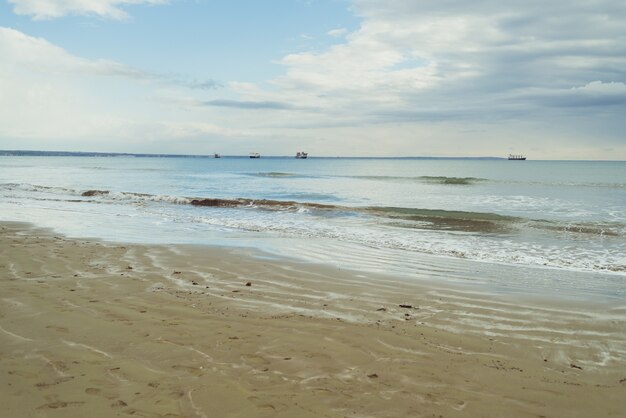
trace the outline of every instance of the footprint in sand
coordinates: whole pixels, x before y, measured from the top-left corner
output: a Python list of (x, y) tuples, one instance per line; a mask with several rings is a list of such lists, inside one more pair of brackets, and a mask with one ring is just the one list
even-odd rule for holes
[(37, 409), (56, 409), (69, 407), (74, 406), (78, 406), (83, 404), (86, 402), (74, 402), (56, 401), (39, 406)]
[(276, 411), (277, 409), (274, 405), (267, 403), (261, 403), (262, 401), (259, 397), (255, 396), (251, 396), (246, 399), (251, 402), (258, 408), (262, 410), (272, 411)]
[(39, 376), (39, 374), (37, 373), (32, 373), (27, 371), (17, 370), (11, 370), (7, 372), (10, 375), (14, 375), (26, 378), (34, 378)]
[(59, 326), (57, 326), (50, 325), (46, 326), (47, 329), (51, 329), (56, 331), (58, 332), (67, 333), (69, 332), (68, 328)]
[(270, 404), (263, 404), (261, 405), (257, 405), (257, 408), (264, 410), (267, 410), (276, 411), (276, 407), (274, 405)]
[(66, 376), (64, 377), (58, 378), (51, 382), (40, 382), (35, 384), (34, 386), (41, 389), (42, 388), (46, 388), (60, 384), (71, 380), (75, 378), (72, 376)]
[(111, 407), (114, 408), (119, 408), (127, 406), (127, 403), (120, 399), (117, 400), (117, 401), (111, 404)]

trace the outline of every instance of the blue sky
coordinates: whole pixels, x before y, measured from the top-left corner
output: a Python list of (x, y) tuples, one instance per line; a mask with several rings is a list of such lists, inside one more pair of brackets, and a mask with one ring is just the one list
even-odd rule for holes
[(129, 15), (123, 19), (114, 19), (91, 15), (70, 15), (55, 19), (33, 20), (31, 15), (15, 15), (11, 4), (3, 0), (0, 4), (0, 23), (36, 37), (41, 37), (75, 55), (94, 60), (104, 58), (153, 72), (179, 74), (191, 77), (213, 79), (225, 82), (231, 79), (243, 79), (253, 82), (261, 82), (279, 75), (281, 67), (274, 63), (286, 55), (304, 50), (322, 50), (338, 40), (326, 34), (329, 30), (340, 28), (358, 29), (358, 18), (349, 11), (349, 2), (342, 0), (307, 1), (291, 0), (273, 0), (269, 9), (266, 2), (256, 0), (234, 1), (225, 0), (211, 1), (176, 0), (162, 5), (133, 5), (121, 8)]
[(626, 20), (626, 4), (620, 0), (494, 2), (490, 0), (470, 2), (455, 0), (277, 0), (269, 2), (246, 0), (0, 0), (0, 149), (246, 154), (253, 150), (268, 155), (290, 155), (303, 148), (313, 155), (348, 155), (503, 156), (511, 152), (528, 154), (530, 158), (626, 159)]

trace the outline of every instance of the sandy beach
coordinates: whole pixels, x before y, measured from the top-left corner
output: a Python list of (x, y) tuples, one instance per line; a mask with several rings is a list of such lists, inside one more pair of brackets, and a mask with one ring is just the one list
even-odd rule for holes
[(436, 287), (404, 280), (253, 255), (243, 250), (184, 246), (144, 246), (71, 239), (23, 224), (3, 223), (0, 227), (0, 413), (4, 417), (99, 417), (122, 416), (155, 417), (573, 417), (625, 416), (626, 382), (626, 306), (577, 302), (535, 301), (513, 295), (502, 296), (447, 286)]

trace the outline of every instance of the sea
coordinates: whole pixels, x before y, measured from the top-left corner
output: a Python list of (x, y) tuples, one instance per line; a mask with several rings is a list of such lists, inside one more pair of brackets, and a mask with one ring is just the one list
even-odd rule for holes
[(626, 300), (626, 162), (566, 161), (510, 161), (503, 159), (361, 158), (225, 157), (125, 156), (0, 156), (0, 220), (27, 222), (73, 237), (94, 238), (118, 242), (157, 244), (190, 244), (252, 249), (263, 257), (284, 257), (301, 261), (325, 264), (367, 273), (382, 273), (409, 280), (476, 286), (498, 292), (521, 292), (545, 296)]

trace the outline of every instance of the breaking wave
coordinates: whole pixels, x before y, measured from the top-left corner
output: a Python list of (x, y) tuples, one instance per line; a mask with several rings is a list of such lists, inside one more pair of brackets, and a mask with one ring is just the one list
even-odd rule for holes
[[(398, 249), (415, 252), (494, 262), (542, 265), (584, 270), (624, 272), (626, 268), (621, 251), (626, 233), (626, 223), (622, 221), (551, 220), (484, 212), (376, 205), (351, 206), (342, 202), (322, 201), (325, 195), (315, 196), (282, 195), (277, 199), (241, 197), (202, 196), (178, 196), (174, 194), (156, 194), (100, 189), (81, 189), (14, 183), (0, 184), (1, 197), (23, 207), (46, 201), (56, 203), (51, 207), (90, 212), (99, 204), (97, 213), (132, 213), (136, 210), (145, 215), (187, 225), (192, 230), (197, 227), (203, 234), (205, 229), (197, 226), (203, 224), (240, 231), (254, 231), (279, 234), (287, 237), (321, 238), (359, 244), (369, 248)], [(450, 177), (436, 179), (446, 182)]]
[[(400, 228), (455, 231), (473, 233), (514, 233), (529, 229), (538, 230), (548, 233), (563, 233), (587, 236), (621, 237), (626, 236), (626, 225), (619, 222), (569, 222), (540, 219), (531, 219), (486, 212), (455, 211), (438, 209), (374, 206), (350, 206), (304, 201), (243, 198), (231, 198), (186, 197), (127, 192), (118, 192), (93, 189), (75, 193), (88, 200), (98, 201), (129, 201), (137, 203), (159, 202), (182, 205), (189, 205), (200, 208), (232, 208), (305, 213), (312, 215), (335, 216), (360, 216), (384, 220), (388, 226)], [(39, 189), (47, 191), (54, 188), (44, 187)], [(70, 189), (62, 189), (64, 193)]]
[[(384, 225), (395, 228), (450, 231), (485, 234), (512, 234), (527, 230), (535, 230), (550, 234), (571, 234), (583, 236), (614, 237), (626, 237), (626, 225), (619, 222), (570, 222), (539, 219), (531, 219), (486, 212), (455, 211), (439, 209), (374, 206), (351, 206), (305, 201), (243, 198), (227, 198), (189, 197), (93, 189), (79, 190), (57, 187), (10, 183), (0, 184), (0, 189), (37, 193), (36, 200), (57, 200), (64, 195), (67, 202), (119, 203), (128, 202), (136, 204), (160, 203), (182, 205), (188, 205), (199, 208), (232, 208), (267, 211), (302, 213), (313, 216), (359, 216), (364, 218), (382, 221)], [(451, 179), (447, 177), (437, 179)]]

